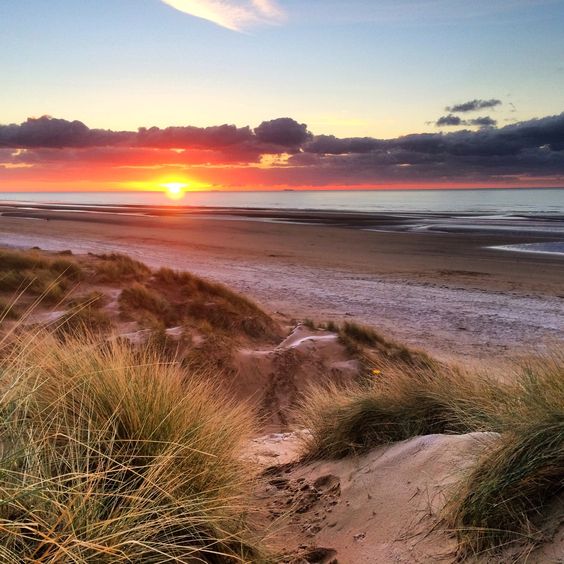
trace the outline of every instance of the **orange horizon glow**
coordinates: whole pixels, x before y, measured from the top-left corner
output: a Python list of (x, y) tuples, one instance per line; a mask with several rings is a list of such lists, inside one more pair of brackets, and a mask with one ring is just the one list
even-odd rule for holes
[(509, 189), (516, 188), (525, 189), (539, 188), (564, 189), (564, 181), (560, 184), (540, 179), (535, 181), (523, 182), (479, 182), (443, 183), (432, 182), (418, 184), (410, 183), (354, 184), (308, 185), (263, 185), (259, 184), (240, 186), (233, 186), (175, 181), (171, 182), (151, 181), (100, 184), (87, 181), (62, 183), (41, 181), (28, 184), (13, 183), (8, 187), (0, 187), (0, 192), (12, 192), (16, 193), (37, 192), (53, 193), (62, 192), (160, 192), (165, 194), (172, 200), (182, 199), (188, 192), (250, 192), (259, 191), (263, 192), (290, 191), (374, 191), (419, 190)]

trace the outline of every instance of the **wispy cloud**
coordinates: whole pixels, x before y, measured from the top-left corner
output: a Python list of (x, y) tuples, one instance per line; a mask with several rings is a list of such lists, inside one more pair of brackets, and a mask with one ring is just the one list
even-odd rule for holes
[(277, 4), (275, 0), (161, 0), (166, 4), (184, 13), (210, 21), (220, 26), (236, 31), (243, 31), (256, 25), (281, 23), (285, 18), (285, 14)]

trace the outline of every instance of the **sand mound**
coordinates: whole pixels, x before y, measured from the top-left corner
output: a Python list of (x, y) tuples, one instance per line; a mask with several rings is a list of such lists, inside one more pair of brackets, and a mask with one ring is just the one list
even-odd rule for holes
[(256, 404), (268, 430), (286, 430), (292, 419), (291, 412), (299, 396), (309, 385), (330, 382), (344, 384), (354, 381), (358, 373), (358, 363), (353, 360), (339, 341), (336, 334), (324, 331), (314, 331), (299, 324), (285, 340), (276, 347), (258, 350), (250, 349), (240, 349), (234, 353), (234, 365), (236, 372), (232, 388), (233, 393), (243, 399), (249, 399)]
[[(454, 562), (455, 538), (441, 529), (439, 517), (448, 487), (458, 479), (460, 471), (472, 464), (485, 446), (498, 436), (491, 433), (473, 433), (453, 436), (435, 435), (424, 436), (374, 450), (364, 456), (337, 461), (322, 461), (307, 465), (287, 464), (266, 469), (257, 497), (265, 519), (271, 522), (276, 546), (287, 555), (286, 562), (354, 563), (397, 562)], [(283, 453), (296, 453), (299, 437), (272, 435), (253, 441), (254, 461), (266, 466), (270, 460), (288, 463), (291, 459)]]

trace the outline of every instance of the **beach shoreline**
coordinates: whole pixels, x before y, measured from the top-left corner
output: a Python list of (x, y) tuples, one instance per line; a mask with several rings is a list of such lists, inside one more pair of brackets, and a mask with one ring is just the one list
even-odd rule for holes
[[(330, 214), (326, 212), (306, 212), (233, 210), (140, 215), (112, 212), (71, 207), (63, 211), (49, 207), (26, 209), (0, 206), (0, 245), (57, 250), (69, 249), (77, 253), (122, 252), (149, 264), (186, 270), (222, 282), (252, 297), (267, 309), (289, 319), (309, 317), (319, 321), (352, 319), (375, 327), (390, 336), (443, 358), (466, 361), (513, 356), (557, 343), (564, 337), (564, 259), (557, 255), (498, 249), (508, 245), (551, 244), (564, 240), (558, 229), (551, 232), (493, 229), (489, 224), (469, 236), (465, 229), (411, 229), (421, 217), (374, 214)], [(548, 226), (561, 225), (555, 218), (541, 218)], [(365, 222), (378, 222), (383, 229), (367, 229)], [(439, 223), (459, 218), (432, 215)], [(474, 223), (484, 220), (472, 217)]]

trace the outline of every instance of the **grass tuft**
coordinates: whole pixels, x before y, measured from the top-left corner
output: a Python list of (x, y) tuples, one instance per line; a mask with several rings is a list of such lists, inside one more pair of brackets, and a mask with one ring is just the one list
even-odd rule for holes
[(510, 404), (510, 389), (484, 378), (476, 377), (470, 378), (461, 371), (446, 368), (399, 370), (392, 362), (372, 370), (372, 382), (343, 389), (336, 386), (315, 387), (306, 392), (298, 409), (298, 421), (312, 432), (305, 439), (304, 452), (305, 458), (341, 458), (349, 455), (362, 453), (380, 445), (403, 440), (419, 435), (439, 433), (462, 433), (474, 431), (499, 430), (502, 424), (500, 411), (496, 403), (504, 398)]
[(126, 255), (115, 253), (105, 254), (94, 255), (97, 259), (94, 266), (97, 280), (104, 283), (116, 283), (136, 281), (140, 282), (148, 278), (151, 272), (149, 268), (144, 264)]
[(216, 389), (195, 374), (187, 376), (176, 365), (163, 362), (152, 350), (136, 351), (119, 340), (103, 344), (84, 338), (61, 342), (41, 333), (13, 345), (0, 366), (2, 393), (0, 404), (2, 456), (0, 462), (0, 559), (4, 562), (196, 562), (213, 563), (262, 562), (261, 554), (251, 541), (244, 519), (250, 474), (238, 456), (253, 427), (245, 407), (233, 407)]
[(71, 286), (83, 277), (83, 271), (79, 264), (72, 259), (51, 257), (33, 250), (27, 251), (0, 250), (0, 292), (13, 292), (23, 291), (27, 294), (41, 297), (42, 301), (53, 303), (60, 301)]
[(505, 423), (506, 431), (496, 445), (485, 453), (477, 465), (460, 485), (447, 509), (448, 520), (458, 533), (461, 556), (482, 554), (513, 546), (517, 549), (528, 550), (537, 543), (546, 539), (545, 520), (550, 504), (564, 493), (564, 356), (556, 354), (551, 357), (527, 363), (518, 379), (518, 401), (507, 415)]

